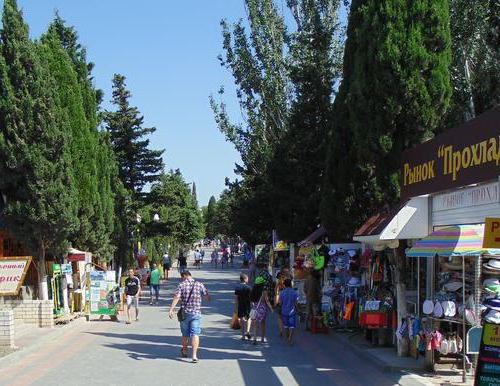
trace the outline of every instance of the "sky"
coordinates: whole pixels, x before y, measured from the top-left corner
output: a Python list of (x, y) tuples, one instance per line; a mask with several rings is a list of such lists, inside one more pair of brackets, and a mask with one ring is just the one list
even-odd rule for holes
[(81, 43), (87, 48), (88, 59), (95, 63), (94, 74), (96, 86), (105, 92), (103, 107), (110, 108), (111, 80), (115, 72), (126, 76), (128, 87), (132, 94), (131, 102), (144, 114), (146, 127), (155, 126), (157, 131), (151, 138), (151, 148), (165, 149), (164, 161), (167, 169), (180, 169), (187, 182), (196, 182), (199, 205), (206, 205), (211, 195), (218, 196), (224, 188), (225, 177), (234, 178), (234, 166), (240, 156), (217, 129), (208, 100), (211, 93), (215, 94), (222, 84), (228, 93), (225, 98), (230, 111), (237, 112), (233, 81), (228, 71), (220, 66), (217, 57), (222, 51), (221, 29), (219, 23), (223, 17), (233, 22), (245, 16), (243, 0), (139, 0), (18, 0), (32, 37), (37, 38), (44, 32), (58, 10), (61, 17), (78, 31)]

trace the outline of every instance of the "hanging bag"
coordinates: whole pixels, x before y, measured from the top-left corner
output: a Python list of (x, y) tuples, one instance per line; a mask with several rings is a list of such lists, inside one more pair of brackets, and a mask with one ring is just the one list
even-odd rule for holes
[(196, 281), (193, 284), (187, 300), (179, 309), (177, 313), (177, 317), (179, 322), (181, 322), (185, 320), (186, 318), (186, 314), (184, 309), (185, 305), (187, 305), (188, 304), (194, 289)]
[(250, 312), (249, 316), (251, 320), (255, 320), (257, 317), (257, 310), (260, 306), (263, 296), (262, 294), (261, 297), (256, 307), (251, 309)]

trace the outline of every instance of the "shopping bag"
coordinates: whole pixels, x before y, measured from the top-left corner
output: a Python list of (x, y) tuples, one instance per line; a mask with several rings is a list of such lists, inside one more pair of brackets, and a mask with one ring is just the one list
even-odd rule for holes
[(233, 316), (230, 325), (231, 329), (238, 330), (241, 328), (240, 322), (238, 317), (236, 313), (233, 313)]

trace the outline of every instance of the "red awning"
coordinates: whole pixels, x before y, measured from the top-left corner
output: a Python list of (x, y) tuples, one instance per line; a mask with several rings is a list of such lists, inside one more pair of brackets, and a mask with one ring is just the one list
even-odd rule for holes
[(383, 231), (391, 221), (405, 205), (406, 202), (399, 206), (394, 209), (380, 212), (371, 217), (355, 232), (354, 237), (366, 236), (370, 236), (377, 235), (383, 232)]

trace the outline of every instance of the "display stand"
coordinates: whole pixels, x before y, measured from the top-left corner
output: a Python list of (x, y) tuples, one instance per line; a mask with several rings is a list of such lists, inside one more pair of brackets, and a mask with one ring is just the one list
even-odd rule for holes
[(95, 271), (91, 270), (92, 266), (98, 266), (93, 263), (87, 263), (85, 269), (86, 280), (85, 297), (85, 316), (87, 321), (90, 321), (90, 315), (106, 315), (110, 316), (112, 320), (116, 320), (118, 314), (119, 298), (119, 288), (115, 280), (115, 271)]

